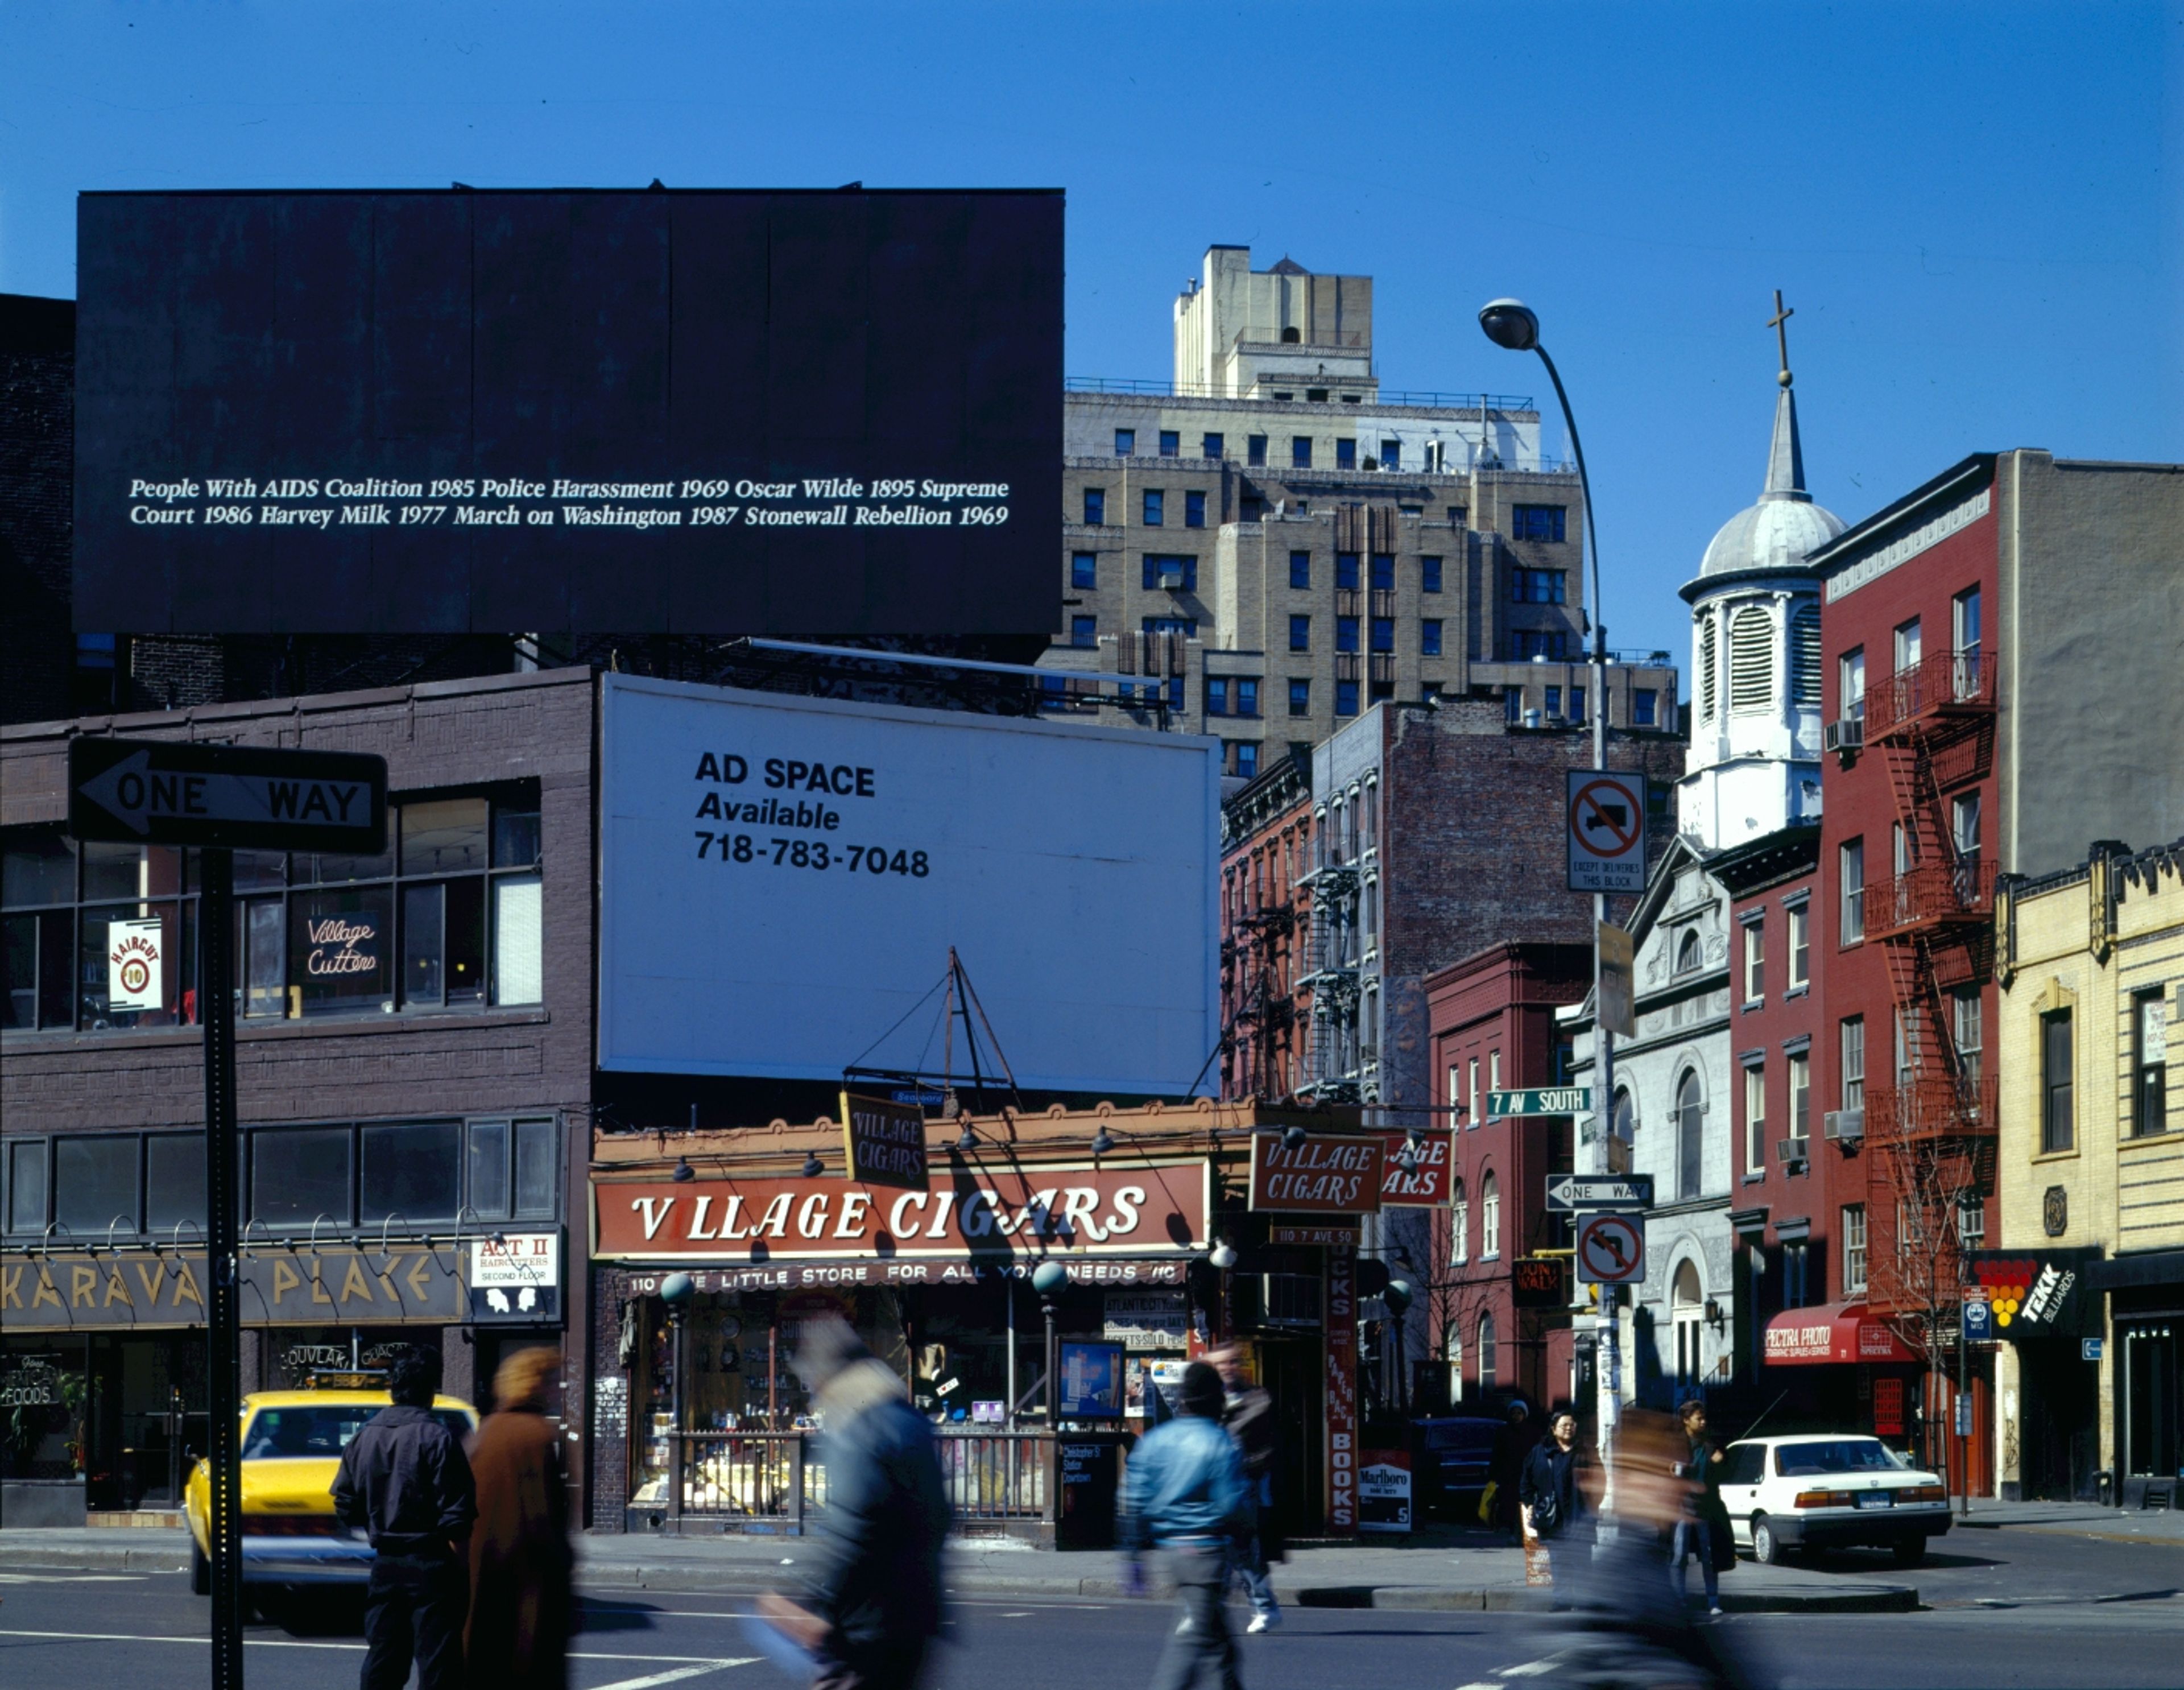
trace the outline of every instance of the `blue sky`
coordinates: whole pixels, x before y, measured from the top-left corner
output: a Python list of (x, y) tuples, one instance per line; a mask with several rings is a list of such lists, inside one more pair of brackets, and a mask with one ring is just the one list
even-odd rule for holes
[(1549, 393), (1535, 362), (1489, 347), (1474, 326), (1479, 303), (1515, 293), (1539, 310), (1587, 438), (1614, 643), (1685, 650), (1685, 609), (1675, 597), (1714, 528), (1758, 491), (1774, 391), (1770, 290), (1786, 291), (1810, 483), (1822, 503), (1855, 521), (1971, 450), (2031, 444), (2076, 458), (2184, 459), (2183, 4), (1620, 5), (832, 5), (94, 4), (10, 0), (0, 15), (0, 290), (72, 295), (75, 192), (120, 187), (501, 186), (1060, 185), (1068, 191), (1067, 369), (1073, 376), (1166, 376), (1171, 299), (1210, 242), (1376, 277), (1379, 371), (1390, 388)]

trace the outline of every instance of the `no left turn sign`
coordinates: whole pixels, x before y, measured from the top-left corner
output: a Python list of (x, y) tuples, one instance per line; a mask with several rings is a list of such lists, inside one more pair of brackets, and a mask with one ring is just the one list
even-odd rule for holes
[(1645, 789), (1643, 775), (1574, 769), (1567, 773), (1566, 821), (1568, 888), (1578, 891), (1636, 893), (1643, 891), (1646, 868)]
[(1642, 1222), (1638, 1216), (1619, 1212), (1598, 1212), (1580, 1215), (1574, 1252), (1579, 1283), (1607, 1285), (1642, 1284), (1646, 1277), (1645, 1256)]

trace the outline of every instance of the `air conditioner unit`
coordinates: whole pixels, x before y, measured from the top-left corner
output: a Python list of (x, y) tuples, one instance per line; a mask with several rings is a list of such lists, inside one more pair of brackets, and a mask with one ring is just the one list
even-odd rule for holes
[(1824, 750), (1828, 753), (1853, 752), (1863, 749), (1863, 718), (1847, 718), (1826, 724), (1824, 728)]
[(1809, 1158), (1809, 1140), (1805, 1136), (1783, 1138), (1776, 1142), (1777, 1160), (1786, 1165), (1803, 1163)]
[(1862, 1107), (1827, 1113), (1824, 1116), (1824, 1133), (1828, 1139), (1841, 1141), (1855, 1142), (1862, 1140), (1864, 1134), (1864, 1111)]
[(1162, 566), (1158, 572), (1158, 586), (1163, 591), (1177, 592), (1184, 589), (1185, 583), (1184, 572), (1179, 566)]

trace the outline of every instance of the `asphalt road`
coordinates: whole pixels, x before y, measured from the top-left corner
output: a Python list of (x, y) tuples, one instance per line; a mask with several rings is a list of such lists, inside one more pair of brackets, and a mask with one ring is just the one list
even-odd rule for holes
[[(2174, 1686), (2184, 1632), (2184, 1598), (2148, 1593), (2133, 1601), (2034, 1592), (2015, 1607), (1954, 1606), (1902, 1615), (1731, 1616), (1713, 1634), (1754, 1684), (1790, 1690), (1903, 1687), (2059, 1687)], [(1295, 1609), (1278, 1634), (1245, 1640), (1244, 1679), (1250, 1690), (1553, 1690), (1570, 1637), (1535, 1616)], [(205, 1606), (179, 1575), (94, 1575), (26, 1570), (0, 1572), (0, 1683), (57, 1690), (181, 1686), (205, 1682)], [(1148, 1682), (1173, 1618), (1162, 1604), (979, 1600), (961, 1603), (928, 1681), (929, 1690), (991, 1690), (995, 1684), (1035, 1682), (1041, 1690), (1107, 1690)], [(687, 1682), (696, 1690), (791, 1690), (785, 1679), (753, 1653), (738, 1625), (751, 1598), (630, 1592), (591, 1597), (572, 1673), (573, 1690), (636, 1690)], [(354, 1605), (323, 1601), (280, 1607), (251, 1626), (245, 1663), (251, 1690), (350, 1685), (362, 1660)]]

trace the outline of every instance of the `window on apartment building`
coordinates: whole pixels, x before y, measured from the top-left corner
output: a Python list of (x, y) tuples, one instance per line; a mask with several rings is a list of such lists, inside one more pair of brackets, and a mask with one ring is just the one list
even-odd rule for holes
[(1114, 434), (1115, 455), (1118, 456), (1132, 455), (1134, 452), (1135, 430), (1118, 428)]
[(1764, 997), (1764, 923), (1754, 921), (1743, 927), (1743, 1000), (1747, 1004), (1757, 1003)]
[(1561, 543), (1565, 539), (1565, 506), (1518, 504), (1512, 510), (1512, 538), (1520, 541)]
[(1984, 1249), (1986, 1241), (1986, 1224), (1984, 1202), (1975, 1195), (1969, 1195), (1960, 1198), (1957, 1208), (1957, 1242), (1959, 1252), (1975, 1252)]
[[(1171, 616), (1146, 616), (1140, 620), (1143, 632), (1154, 635), (1173, 634), (1184, 639), (1195, 638), (1197, 632), (1197, 619), (1194, 617)], [(1179, 685), (1181, 678), (1176, 678)]]
[(1354, 616), (1337, 616), (1336, 620), (1336, 650), (1342, 652), (1357, 652), (1359, 646), (1360, 619)]
[(2042, 1147), (2043, 1152), (2065, 1152), (2075, 1146), (2074, 1083), (2074, 1047), (2071, 1010), (2064, 1008), (2042, 1014), (2039, 1023), (2041, 1045)]
[(1289, 584), (1293, 590), (1308, 590), (1311, 585), (1311, 554), (1309, 550), (1291, 550), (1289, 555), (1290, 568)]
[(1338, 552), (1335, 555), (1335, 585), (1338, 590), (1357, 591), (1360, 585), (1359, 566), (1359, 555), (1354, 552)]
[(1524, 706), (1523, 701), (1524, 694), (1522, 687), (1508, 687), (1504, 689), (1505, 722), (1511, 724), (1520, 723), (1523, 718)]
[(1083, 520), (1085, 525), (1095, 526), (1105, 525), (1105, 489), (1088, 487), (1083, 489)]
[(1863, 648), (1858, 648), (1838, 659), (1839, 703), (1843, 720), (1862, 720), (1865, 712), (1865, 661)]
[(1185, 494), (1184, 524), (1187, 527), (1201, 528), (1206, 526), (1206, 495), (1202, 491), (1187, 490)]
[(1395, 622), (1393, 617), (1371, 617), (1370, 636), (1371, 650), (1375, 652), (1391, 653), (1395, 650)]
[(1228, 741), (1226, 747), (1227, 772), (1245, 779), (1254, 778), (1256, 773), (1259, 749), (1257, 743), (1253, 741)]
[(1225, 437), (1222, 432), (1211, 432), (1203, 433), (1201, 442), (1201, 458), (1211, 460), (1217, 460), (1225, 457)]
[(1566, 603), (1568, 574), (1563, 571), (1518, 566), (1512, 571), (1512, 599), (1518, 603), (1554, 605)]
[(1468, 1090), (1467, 1129), (1477, 1129), (1482, 1121), (1479, 1061), (1475, 1057), (1467, 1060)]
[(2131, 1000), (2131, 1022), (2132, 1093), (2131, 1127), (2132, 1136), (2150, 1136), (2166, 1131), (2165, 1077), (2167, 1012), (2163, 990), (2158, 987), (2134, 993)]
[(1446, 508), (1446, 519), (1453, 528), (1461, 531), (1468, 527), (1468, 507), (1462, 505), (1450, 505)]
[(1496, 1318), (1490, 1311), (1480, 1314), (1478, 1323), (1478, 1371), (1479, 1387), (1482, 1395), (1490, 1395), (1498, 1387), (1498, 1341)]
[(1229, 678), (1209, 676), (1204, 681), (1205, 711), (1208, 716), (1225, 716), (1229, 713), (1230, 686)]
[(1232, 695), (1235, 715), (1244, 717), (1256, 717), (1259, 714), (1260, 681), (1257, 677), (1233, 678)]
[(1357, 442), (1354, 438), (1337, 438), (1335, 444), (1337, 468), (1355, 469), (1357, 462)]
[(1071, 583), (1072, 589), (1097, 590), (1097, 554), (1091, 552), (1077, 552), (1072, 554)]
[(1399, 439), (1383, 439), (1380, 449), (1380, 461), (1384, 470), (1396, 471), (1400, 469), (1401, 462), (1401, 444)]
[(1975, 987), (1957, 990), (1950, 995), (1951, 1033), (1957, 1061), (1957, 1069), (1961, 1083), (1976, 1096), (1983, 1073), (1983, 1008), (1980, 990)]
[(1702, 1193), (1705, 1107), (1696, 1071), (1687, 1070), (1679, 1083), (1676, 1094), (1676, 1123), (1678, 1163), (1678, 1190), (1681, 1199), (1694, 1199)]
[(1083, 649), (1095, 649), (1097, 645), (1097, 619), (1095, 616), (1073, 615), (1072, 618), (1072, 646)]
[(1291, 466), (1296, 468), (1310, 468), (1312, 464), (1313, 442), (1310, 436), (1294, 436), (1291, 442)]
[(1839, 1024), (1839, 1107), (1845, 1111), (1863, 1111), (1864, 1102), (1865, 1064), (1865, 1029), (1863, 1016), (1845, 1018)]
[[(1173, 711), (1181, 711), (1184, 706), (1185, 678), (1179, 673), (1167, 677), (1165, 687), (1167, 706)], [(1194, 621), (1190, 626), (1190, 632), (1195, 633), (1195, 625)]]
[(1913, 618), (1893, 629), (1894, 673), (1900, 675), (1916, 668), (1920, 662), (1922, 652), (1921, 623), (1919, 618)]
[(1982, 639), (1981, 590), (1975, 587), (1956, 595), (1952, 602), (1952, 622), (1954, 690), (1958, 698), (1974, 697), (1980, 689)]
[(1763, 1063), (1754, 1063), (1744, 1068), (1745, 1169), (1747, 1174), (1757, 1174), (1764, 1173), (1767, 1142), (1765, 1070)]
[[(1981, 856), (1981, 795), (1976, 791), (1955, 796), (1951, 800), (1951, 840), (1958, 863), (1967, 867), (1975, 867)], [(1976, 889), (1969, 884), (1958, 887), (1959, 900), (1969, 902), (1975, 896)]]
[(1488, 1088), (1490, 1091), (1503, 1089), (1502, 1052), (1496, 1050), (1488, 1052)]
[(1396, 560), (1392, 555), (1374, 553), (1370, 555), (1368, 564), (1370, 588), (1377, 591), (1393, 591), (1396, 584)]
[(1811, 1303), (1810, 1260), (1808, 1241), (1802, 1237), (1785, 1241), (1782, 1246), (1783, 1288), (1783, 1304), (1786, 1308), (1803, 1308)]
[(1568, 637), (1566, 630), (1516, 629), (1510, 632), (1508, 639), (1510, 661), (1526, 661), (1540, 659), (1553, 661), (1562, 661), (1568, 655)]
[(1307, 651), (1310, 648), (1311, 616), (1306, 614), (1292, 614), (1289, 618), (1289, 649), (1293, 651)]
[(1498, 1179), (1495, 1173), (1489, 1171), (1481, 1177), (1481, 1254), (1492, 1259), (1500, 1254), (1502, 1210)]
[(1148, 488), (1142, 492), (1141, 519), (1144, 526), (1162, 526), (1164, 522), (1164, 490)]
[(1359, 694), (1357, 680), (1338, 679), (1335, 684), (1335, 714), (1339, 717), (1353, 717), (1358, 714)]
[(1162, 590), (1193, 592), (1196, 591), (1196, 556), (1192, 555), (1165, 555), (1147, 553), (1142, 556), (1142, 587), (1145, 591)]
[(1158, 455), (1164, 458), (1173, 458), (1179, 455), (1179, 432), (1171, 430), (1160, 430), (1158, 435)]
[(1802, 1140), (1809, 1137), (1810, 1118), (1810, 1063), (1808, 1054), (1802, 1051), (1787, 1057), (1786, 1065), (1789, 1136)]
[(1652, 727), (1656, 725), (1657, 695), (1652, 689), (1633, 689), (1631, 695), (1632, 726)]
[(1634, 1144), (1636, 1124), (1634, 1096), (1627, 1088), (1618, 1087), (1614, 1096), (1610, 1120), (1610, 1134), (1627, 1145)]
[(1420, 652), (1422, 656), (1436, 657), (1443, 655), (1443, 622), (1440, 619), (1422, 619), (1420, 626)]
[(1421, 593), (1437, 594), (1443, 591), (1443, 560), (1440, 556), (1427, 555), (1420, 558)]
[(1466, 1185), (1460, 1177), (1451, 1182), (1451, 1238), (1453, 1260), (1460, 1263), (1469, 1260), (1469, 1207)]
[(1587, 720), (1585, 689), (1581, 686), (1573, 686), (1569, 689), (1568, 719), (1574, 722), (1582, 722)]
[(1865, 929), (1864, 853), (1862, 839), (1843, 842), (1839, 850), (1839, 873), (1841, 906), (1841, 943), (1846, 946), (1863, 941)]
[(1846, 1299), (1864, 1294), (1868, 1288), (1868, 1259), (1867, 1212), (1864, 1204), (1845, 1205), (1841, 1211), (1841, 1242), (1842, 1265), (1842, 1291)]
[(1808, 904), (1802, 901), (1786, 908), (1787, 942), (1786, 991), (1804, 988), (1809, 984)]
[(1268, 437), (1262, 434), (1247, 435), (1247, 465), (1263, 466), (1267, 462)]
[(1557, 685), (1549, 685), (1543, 688), (1543, 700), (1545, 715), (1552, 718), (1562, 716), (1563, 689)]
[(1919, 1009), (1897, 1008), (1892, 1016), (1895, 1083), (1899, 1090), (1912, 1085), (1923, 1068)]

